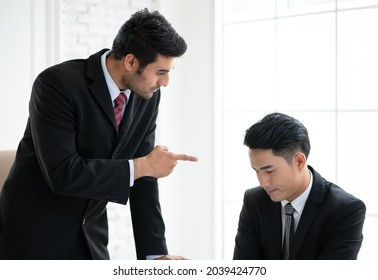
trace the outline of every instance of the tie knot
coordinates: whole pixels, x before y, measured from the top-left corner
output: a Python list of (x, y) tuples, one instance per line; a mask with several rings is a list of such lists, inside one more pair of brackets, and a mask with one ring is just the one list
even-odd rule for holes
[(115, 106), (118, 110), (119, 109), (123, 108), (124, 105), (126, 100), (126, 96), (124, 92), (121, 92), (117, 97), (115, 100)]
[(293, 215), (293, 214), (295, 210), (291, 204), (292, 203), (287, 203), (284, 207), (285, 214), (288, 215)]

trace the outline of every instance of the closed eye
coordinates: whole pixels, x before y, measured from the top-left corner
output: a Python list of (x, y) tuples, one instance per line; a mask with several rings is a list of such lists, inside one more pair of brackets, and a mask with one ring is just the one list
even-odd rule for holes
[(264, 166), (260, 168), (259, 169), (252, 166), (253, 170), (257, 172), (255, 173), (264, 172), (265, 172), (269, 174), (275, 171), (275, 170), (271, 168), (275, 168), (274, 167), (273, 165), (267, 165), (265, 166)]

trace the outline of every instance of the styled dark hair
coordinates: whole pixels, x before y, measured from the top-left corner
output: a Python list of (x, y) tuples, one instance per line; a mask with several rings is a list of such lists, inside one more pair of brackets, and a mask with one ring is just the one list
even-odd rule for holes
[(186, 52), (187, 48), (186, 42), (184, 40), (174, 29), (168, 21), (158, 11), (150, 12), (146, 8), (133, 14), (130, 19), (123, 24), (113, 42), (112, 53), (118, 61), (128, 54), (133, 54), (140, 61), (140, 71), (142, 71), (147, 65), (156, 61), (158, 54), (168, 57), (180, 57)]
[(248, 146), (251, 149), (272, 149), (273, 154), (284, 158), (289, 163), (290, 163), (294, 154), (298, 151), (302, 152), (307, 158), (310, 152), (311, 147), (307, 129), (303, 124), (293, 117), (280, 113), (272, 113), (267, 115), (262, 119), (250, 127), (246, 132), (244, 141), (244, 145)]

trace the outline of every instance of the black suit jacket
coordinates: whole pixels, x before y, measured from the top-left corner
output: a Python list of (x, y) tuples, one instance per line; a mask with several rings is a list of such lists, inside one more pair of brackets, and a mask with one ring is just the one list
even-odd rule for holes
[[(309, 167), (313, 175), (313, 185), (303, 211), (290, 248), (290, 259), (301, 259), (305, 260), (326, 259), (342, 260), (347, 259), (356, 259), (363, 240), (362, 231), (366, 209), (364, 203), (334, 184), (327, 181), (323, 178), (313, 168)], [(273, 202), (262, 187), (246, 190), (243, 207), (240, 214), (239, 223), (234, 253), (234, 259), (281, 259), (282, 233), (281, 202)]]
[(146, 255), (167, 254), (167, 250), (164, 235), (165, 229), (160, 209), (157, 179), (146, 177), (136, 180), (134, 186), (130, 188), (130, 172), (128, 159), (146, 156), (154, 147), (156, 122), (160, 97), (159, 90), (150, 100), (145, 100), (132, 93), (124, 113), (124, 117), (118, 132), (113, 111), (113, 107), (101, 66), (100, 57), (107, 50), (103, 50), (84, 60), (72, 60), (49, 68), (40, 74), (35, 80), (30, 101), (30, 115), (24, 135), (18, 148), (16, 158), (0, 197), (0, 259), (108, 259), (108, 235), (106, 205), (108, 201), (125, 204), (129, 201), (131, 210), (137, 255), (138, 259), (145, 259)]

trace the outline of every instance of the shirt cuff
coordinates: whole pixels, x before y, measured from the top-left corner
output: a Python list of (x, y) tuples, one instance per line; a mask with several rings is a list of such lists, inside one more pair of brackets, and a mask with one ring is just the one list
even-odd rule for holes
[(134, 185), (134, 165), (133, 160), (129, 160), (130, 172), (130, 187), (133, 187)]

